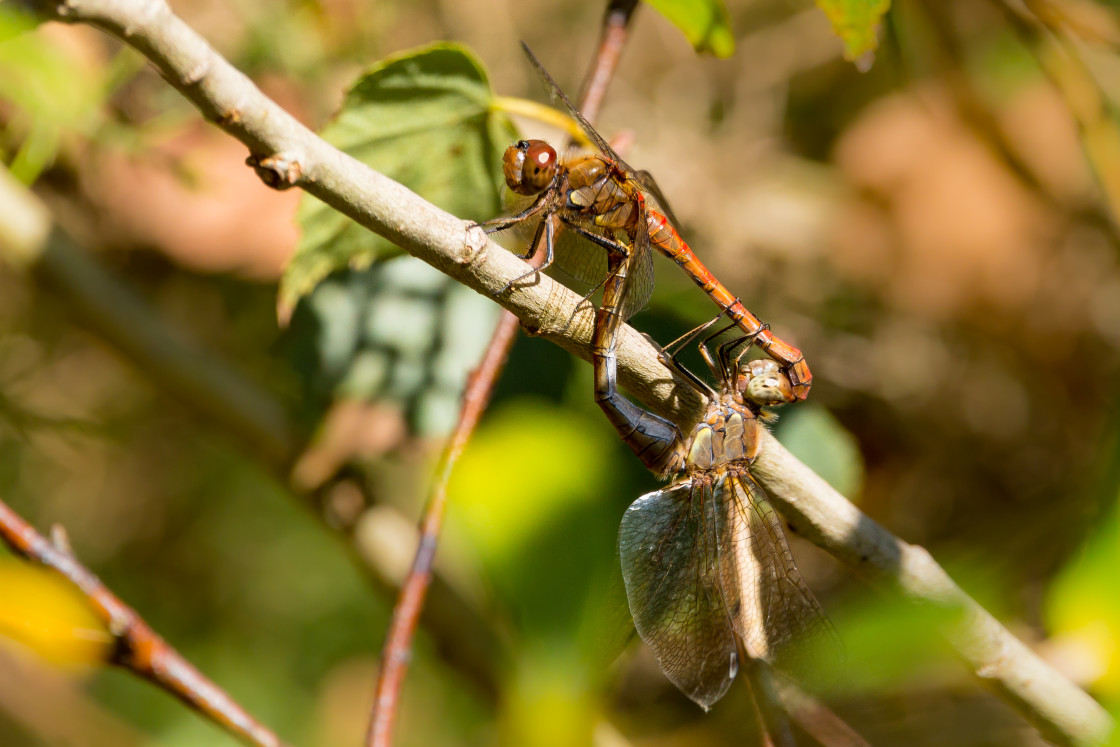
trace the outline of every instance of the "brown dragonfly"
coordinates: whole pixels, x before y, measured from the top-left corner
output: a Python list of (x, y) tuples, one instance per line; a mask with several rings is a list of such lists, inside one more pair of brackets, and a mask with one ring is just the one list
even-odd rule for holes
[[(617, 393), (605, 402), (623, 425), (618, 432), (651, 470), (672, 481), (665, 488), (639, 497), (624, 514), (620, 527), (619, 546), (628, 601), (636, 629), (655, 654), (666, 676), (686, 695), (706, 710), (723, 696), (738, 671), (740, 642), (747, 656), (766, 661), (794, 679), (805, 681), (818, 674), (829, 680), (843, 651), (827, 617), (797, 570), (779, 519), (749, 470), (759, 450), (760, 419), (767, 417), (766, 406), (787, 402), (791, 383), (774, 360), (759, 359), (740, 365), (750, 339), (742, 337), (720, 346), (714, 357), (706, 345), (715, 335), (700, 343), (701, 354), (721, 386), (716, 391), (682, 366), (674, 355), (669, 362), (710, 400), (705, 417), (685, 436), (675, 424), (638, 407)], [(681, 338), (685, 343), (713, 324), (715, 320)]]
[[(653, 286), (651, 246), (677, 263), (758, 348), (779, 364), (790, 382), (787, 401), (806, 398), (813, 378), (800, 350), (776, 337), (707, 269), (676, 230), (675, 222), (659, 187), (648, 172), (631, 169), (575, 107), (524, 43), (522, 48), (552, 94), (578, 124), (598, 153), (560, 159), (552, 146), (541, 140), (521, 140), (508, 148), (503, 157), (503, 170), (508, 187), (516, 194), (536, 197), (530, 206), (518, 214), (481, 224), (488, 234), (507, 229), (535, 217), (540, 219), (524, 259), (537, 254), (543, 241), (544, 255), (542, 270), (556, 262), (561, 269), (580, 280), (605, 286), (597, 322), (592, 356), (596, 371), (596, 399), (601, 403), (611, 396), (607, 389), (612, 378), (605, 370), (614, 366), (614, 338), (619, 324), (648, 302)], [(606, 251), (606, 279), (602, 281), (602, 254), (588, 244), (559, 257), (555, 251), (556, 235), (563, 227)]]

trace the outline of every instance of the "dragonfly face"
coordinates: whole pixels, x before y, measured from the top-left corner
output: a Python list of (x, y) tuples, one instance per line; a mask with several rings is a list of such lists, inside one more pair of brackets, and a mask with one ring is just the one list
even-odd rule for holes
[(780, 405), (792, 401), (792, 388), (790, 380), (782, 371), (777, 362), (769, 359), (752, 360), (739, 370), (735, 383), (735, 390), (740, 396), (753, 403), (764, 407)]
[(558, 159), (556, 151), (546, 142), (539, 140), (521, 140), (509, 147), (503, 157), (503, 173), (508, 187), (517, 194), (529, 196), (543, 192), (553, 183), (558, 170)]

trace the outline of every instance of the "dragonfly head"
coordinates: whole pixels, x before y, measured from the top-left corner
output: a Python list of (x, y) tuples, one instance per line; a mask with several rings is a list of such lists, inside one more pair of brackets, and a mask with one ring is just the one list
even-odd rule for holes
[(507, 185), (514, 192), (521, 195), (533, 195), (544, 191), (554, 179), (558, 168), (557, 152), (547, 143), (541, 140), (521, 140), (507, 148), (503, 158), (503, 170)]
[(793, 401), (792, 387), (789, 378), (782, 372), (778, 362), (768, 359), (751, 360), (741, 367), (736, 378), (736, 391), (748, 401), (761, 406), (774, 406)]

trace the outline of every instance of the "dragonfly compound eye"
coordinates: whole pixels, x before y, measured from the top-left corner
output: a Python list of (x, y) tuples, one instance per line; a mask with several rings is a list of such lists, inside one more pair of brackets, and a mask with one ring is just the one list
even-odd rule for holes
[(737, 383), (737, 389), (749, 400), (759, 405), (770, 406), (786, 403), (793, 400), (792, 387), (788, 377), (781, 371), (777, 361), (762, 359), (749, 362), (740, 372)]
[(544, 191), (552, 181), (556, 173), (557, 165), (557, 153), (547, 142), (539, 140), (522, 140), (509, 147), (503, 158), (503, 171), (508, 187), (516, 193), (523, 195), (532, 195)]

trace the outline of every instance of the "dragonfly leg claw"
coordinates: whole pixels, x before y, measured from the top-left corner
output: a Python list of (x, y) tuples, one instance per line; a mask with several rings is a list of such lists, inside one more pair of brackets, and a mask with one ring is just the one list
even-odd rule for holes
[(537, 275), (538, 271), (537, 269), (532, 269), (506, 283), (495, 295), (504, 295), (511, 291), (514, 286), (518, 285), (527, 278)]

